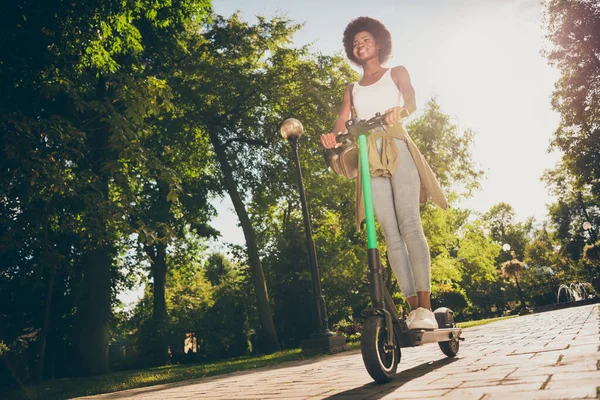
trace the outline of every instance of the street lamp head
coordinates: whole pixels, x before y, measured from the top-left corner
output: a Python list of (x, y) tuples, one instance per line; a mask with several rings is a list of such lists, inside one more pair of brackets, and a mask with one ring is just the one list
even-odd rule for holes
[(280, 132), (283, 137), (287, 140), (294, 139), (292, 138), (299, 139), (303, 132), (303, 128), (302, 123), (298, 120), (294, 118), (290, 118), (285, 120), (282, 124), (280, 128)]
[(503, 250), (507, 252), (510, 251), (511, 247), (508, 243), (505, 243), (502, 247)]
[(592, 227), (591, 223), (589, 221), (585, 221), (583, 224), (583, 229), (587, 231), (591, 229)]

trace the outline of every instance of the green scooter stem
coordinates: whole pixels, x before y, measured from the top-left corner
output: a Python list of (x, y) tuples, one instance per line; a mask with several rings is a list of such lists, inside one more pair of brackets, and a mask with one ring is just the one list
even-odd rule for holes
[[(367, 252), (369, 271), (369, 276), (372, 305), (375, 309), (381, 310), (386, 316), (386, 320), (390, 333), (392, 326), (392, 320), (386, 309), (384, 301), (384, 295), (385, 289), (383, 285), (382, 270), (380, 259), (380, 255), (377, 242), (375, 225), (374, 210), (372, 196), (371, 180), (366, 136), (370, 133), (362, 133), (358, 136), (360, 167), (362, 182), (365, 212), (368, 244)], [(388, 341), (391, 345), (391, 335), (388, 335)]]
[(372, 196), (371, 181), (368, 154), (366, 134), (360, 134), (358, 138), (359, 142), (359, 155), (362, 184), (364, 200), (366, 223), (368, 249), (378, 249), (376, 234), (373, 203)]

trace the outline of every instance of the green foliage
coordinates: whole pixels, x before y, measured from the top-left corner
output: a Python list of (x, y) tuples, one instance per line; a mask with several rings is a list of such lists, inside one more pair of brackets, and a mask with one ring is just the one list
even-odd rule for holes
[(464, 291), (459, 289), (455, 290), (450, 289), (443, 291), (439, 287), (436, 293), (432, 293), (432, 299), (431, 297), (432, 307), (434, 310), (439, 307), (445, 307), (449, 308), (454, 311), (457, 315), (461, 315), (466, 308), (470, 306), (469, 301)]
[[(587, 0), (551, 0), (546, 3), (545, 22), (547, 36), (553, 47), (544, 53), (550, 64), (556, 66), (561, 74), (552, 97), (552, 107), (561, 114), (561, 122), (552, 140), (552, 147), (562, 152), (561, 162), (552, 170), (546, 171), (544, 179), (552, 194), (557, 197), (557, 201), (549, 207), (551, 221), (562, 246), (561, 254), (566, 257), (582, 272), (585, 266), (579, 265), (587, 242), (592, 243), (598, 241), (597, 228), (600, 223), (600, 164), (597, 156), (600, 152), (600, 82), (598, 82), (598, 54), (600, 50), (600, 8), (596, 2)], [(585, 233), (582, 228), (583, 221), (591, 223), (593, 228), (590, 232)]]
[(477, 169), (472, 159), (471, 149), (475, 134), (471, 129), (460, 133), (457, 127), (450, 120), (450, 116), (444, 113), (434, 97), (427, 102), (424, 112), (406, 125), (408, 132), (430, 165), (443, 188), (447, 191), (458, 191), (467, 196), (480, 187), (479, 182), (484, 173), (482, 170)]
[[(284, 18), (278, 17), (268, 20), (260, 18), (255, 26), (241, 20), (238, 14), (228, 19), (216, 16), (211, 24), (207, 25), (201, 38), (195, 41), (191, 49), (194, 56), (184, 61), (185, 75), (182, 80), (183, 95), (195, 98), (189, 117), (194, 119), (209, 137), (221, 170), (223, 186), (232, 199), (247, 240), (247, 253), (242, 261), (248, 264), (253, 278), (262, 333), (271, 338), (272, 347), (277, 346), (274, 329), (270, 330), (270, 306), (262, 277), (263, 273), (261, 248), (265, 248), (266, 244), (258, 245), (263, 217), (250, 208), (246, 199), (258, 199), (268, 195), (268, 201), (289, 197), (291, 177), (284, 171), (289, 159), (282, 157), (286, 144), (281, 141), (278, 131), (283, 120), (292, 115), (305, 121), (312, 119), (322, 120), (333, 115), (331, 107), (347, 81), (346, 76), (351, 73), (350, 67), (342, 63), (340, 57), (328, 57), (311, 54), (307, 48), (295, 49), (289, 47), (292, 36), (300, 27)], [(261, 207), (265, 213), (273, 203)], [(273, 286), (267, 278), (268, 288)], [(270, 274), (265, 268), (264, 276)], [(311, 123), (304, 126), (309, 130)]]
[(0, 356), (2, 356), (7, 353), (10, 349), (4, 342), (0, 341)]
[[(533, 229), (533, 218), (529, 218), (524, 222), (516, 222), (514, 210), (512, 206), (506, 203), (498, 203), (481, 217), (487, 223), (492, 240), (500, 245), (509, 244), (511, 253), (514, 253), (518, 259), (523, 259), (526, 245), (530, 239), (530, 235)], [(499, 254), (499, 262), (510, 259), (510, 254), (505, 252)]]
[(361, 338), (362, 328), (362, 324), (355, 322), (357, 321), (342, 319), (336, 323), (333, 327), (333, 331), (338, 335), (345, 337), (347, 343), (359, 342)]
[(522, 273), (525, 267), (525, 263), (522, 262), (516, 259), (511, 260), (507, 261), (502, 264), (502, 273), (506, 276), (510, 278), (515, 278), (521, 273)]
[(459, 322), (457, 325), (459, 328), (464, 329), (472, 327), (484, 325), (489, 323), (498, 321), (506, 319), (518, 317), (516, 316), (505, 316), (507, 317), (502, 317), (486, 319), (472, 321), (466, 322)]
[(546, 3), (545, 20), (548, 38), (554, 47), (545, 53), (549, 63), (557, 67), (561, 74), (553, 94), (552, 102), (553, 108), (561, 114), (561, 123), (554, 136), (552, 146), (563, 152), (562, 163), (579, 188), (589, 187), (597, 202), (600, 195), (600, 165), (596, 155), (600, 153), (600, 83), (598, 81), (598, 55), (600, 51), (600, 8), (597, 2), (589, 0), (551, 0)]
[[(45, 346), (54, 361), (47, 376), (62, 376), (71, 372), (64, 366), (80, 364), (79, 371), (103, 372), (108, 368), (105, 352), (113, 290), (122, 279), (114, 261), (123, 238), (138, 228), (132, 222), (139, 199), (140, 178), (167, 171), (167, 182), (176, 180), (145, 140), (158, 133), (152, 121), (173, 110), (174, 94), (157, 65), (176, 53), (183, 51), (181, 37), (193, 19), (202, 20), (210, 3), (203, 1), (186, 1), (175, 4), (141, 1), (109, 2), (13, 2), (4, 7), (0, 22), (0, 74), (3, 78), (0, 83), (0, 172), (0, 231), (2, 235), (0, 254), (8, 263), (2, 265), (2, 297), (17, 299), (27, 292), (30, 302), (3, 302), (1, 315), (5, 315), (4, 307), (26, 317), (2, 323), (11, 342), (29, 330), (38, 332), (37, 343), (71, 343), (80, 350), (77, 359), (64, 359), (69, 352), (61, 346)], [(27, 350), (29, 360), (37, 360), (38, 379), (43, 373), (45, 352), (34, 346)]]
[(212, 253), (208, 258), (205, 264), (204, 269), (204, 274), (207, 280), (214, 286), (220, 285), (222, 281), (226, 280), (233, 272), (232, 265), (228, 259), (221, 253)]
[(250, 341), (251, 332), (249, 324), (249, 317), (250, 313), (248, 309), (249, 298), (245, 287), (230, 281), (220, 285), (213, 293), (214, 304), (208, 309), (201, 320), (196, 320), (197, 325), (196, 330), (198, 337), (201, 338), (200, 351), (206, 359), (220, 359), (248, 354), (252, 349)]
[(472, 305), (464, 312), (478, 318), (495, 314), (501, 314), (504, 308), (504, 294), (502, 290), (502, 284), (496, 262), (497, 257), (500, 252), (500, 246), (494, 242), (486, 233), (485, 226), (481, 219), (467, 224), (461, 229), (462, 235), (457, 255), (462, 267), (463, 275), (459, 286), (464, 289), (466, 295)]
[[(336, 324), (340, 321), (360, 317), (360, 312), (369, 305), (369, 295), (364, 231), (354, 232), (355, 182), (337, 176), (327, 171), (314, 134), (326, 131), (336, 117), (335, 113), (326, 120), (314, 115), (298, 116), (308, 134), (301, 138), (300, 157), (305, 186), (312, 218), (313, 234), (330, 324)], [(294, 274), (298, 283), (285, 287), (276, 280), (272, 287), (287, 291), (308, 286), (308, 269), (302, 218), (298, 201), (296, 178), (292, 163), (288, 161), (286, 165), (266, 169), (265, 183), (255, 194), (253, 206), (260, 211), (260, 230), (266, 255), (265, 264), (270, 272), (269, 279), (286, 276), (285, 282), (294, 282)], [(470, 133), (461, 136), (432, 99), (423, 115), (410, 126), (413, 139), (420, 142), (420, 147), (436, 154), (426, 154), (434, 159), (437, 167), (445, 177), (448, 186), (476, 187), (476, 182), (480, 174), (471, 164), (469, 148), (472, 138)], [(435, 291), (440, 283), (462, 282), (462, 262), (450, 253), (456, 249), (460, 235), (459, 231), (469, 218), (469, 211), (457, 209), (443, 210), (428, 204), (422, 211), (422, 217), (432, 256), (432, 273)], [(379, 232), (380, 244), (386, 284), (392, 293), (398, 290), (395, 278), (387, 264), (386, 251), (383, 235)], [(338, 94), (331, 93), (333, 104), (338, 104), (345, 83), (341, 80)], [(280, 153), (269, 158), (277, 162), (283, 153), (288, 159), (289, 150), (282, 148)], [(276, 309), (286, 296), (273, 294)], [(295, 313), (295, 319), (282, 325), (294, 324), (297, 319), (306, 320)], [(458, 146), (449, 146), (450, 141), (458, 141)], [(279, 325), (278, 318), (286, 318), (285, 312), (275, 319)], [(457, 302), (457, 307), (465, 308), (465, 304)], [(398, 297), (398, 304), (403, 304), (403, 298)], [(299, 269), (296, 260), (302, 264)], [(356, 79), (349, 76), (347, 81)], [(449, 166), (446, 160), (452, 160)]]
[[(175, 246), (168, 255), (168, 276), (166, 287), (166, 301), (169, 316), (165, 330), (168, 344), (171, 349), (173, 362), (183, 362), (187, 360), (202, 361), (244, 355), (251, 351), (250, 338), (251, 334), (250, 321), (254, 314), (251, 308), (251, 291), (244, 272), (221, 253), (212, 253), (204, 264), (198, 261), (204, 257), (205, 248), (190, 240), (175, 242)], [(148, 285), (145, 295), (137, 306), (129, 323), (140, 344), (151, 343), (155, 338), (157, 330), (152, 317), (152, 304), (153, 292)], [(218, 276), (218, 282), (208, 279), (209, 272), (216, 262), (226, 266), (226, 271)], [(196, 341), (197, 348), (184, 356), (184, 341), (190, 333)], [(143, 364), (150, 354), (143, 350), (140, 360)]]
[(600, 266), (600, 242), (596, 242), (596, 243), (590, 245), (586, 245), (584, 249), (584, 257), (591, 263), (596, 266)]
[[(207, 16), (211, 4), (204, 0), (188, 0), (181, 2), (117, 1), (67, 3), (53, 0), (42, 3), (12, 2), (4, 7), (0, 22), (0, 204), (0, 353), (22, 381), (33, 371), (47, 370), (40, 376), (59, 378), (86, 370), (100, 372), (107, 368), (100, 352), (89, 357), (81, 369), (69, 346), (78, 344), (101, 350), (108, 341), (109, 320), (113, 341), (126, 340), (133, 331), (141, 343), (154, 342), (159, 352), (168, 344), (179, 353), (187, 333), (198, 339), (197, 359), (242, 355), (260, 348), (260, 307), (266, 304), (273, 310), (275, 327), (284, 347), (294, 347), (314, 331), (311, 278), (295, 169), (288, 144), (279, 137), (279, 126), (288, 117), (298, 118), (304, 127), (299, 153), (330, 326), (356, 338), (352, 325), (369, 302), (364, 231), (354, 231), (354, 182), (331, 174), (324, 164), (317, 138), (334, 122), (345, 86), (359, 78), (341, 56), (327, 56), (291, 45), (294, 34), (302, 27), (282, 16), (247, 24), (237, 13), (230, 18)], [(431, 253), (433, 302), (453, 308), (461, 318), (503, 314), (507, 301), (525, 293), (533, 306), (552, 302), (559, 284), (569, 282), (592, 282), (599, 277), (593, 255), (600, 218), (600, 170), (597, 161), (600, 122), (596, 60), (599, 46), (599, 6), (587, 0), (552, 0), (547, 3), (546, 23), (554, 48), (545, 54), (562, 72), (552, 102), (563, 118), (551, 145), (563, 152), (562, 162), (544, 178), (558, 202), (550, 206), (550, 224), (536, 230), (532, 219), (517, 223), (511, 206), (500, 202), (476, 221), (470, 209), (422, 207), (422, 219)], [(452, 204), (476, 190), (482, 173), (472, 162), (473, 131), (460, 132), (434, 99), (406, 127), (437, 175)], [(214, 213), (208, 199), (225, 191), (239, 196), (238, 215), (248, 214), (245, 231), (254, 234), (266, 281), (251, 280), (252, 255), (233, 249), (236, 263), (221, 254), (207, 255), (201, 238), (218, 234), (209, 225)], [(110, 314), (119, 291), (147, 279), (146, 295), (132, 314)], [(380, 241), (385, 283), (399, 305), (406, 307), (387, 261), (385, 242)], [(501, 266), (511, 256), (500, 249), (504, 243), (510, 244), (519, 265), (509, 261), (503, 278)], [(271, 295), (256, 306), (251, 297), (266, 283)], [(584, 232), (582, 222), (591, 222), (593, 229)]]
[(473, 282), (478, 282), (483, 281), (494, 282), (497, 278), (497, 273), (495, 261), (501, 249), (499, 244), (493, 242), (491, 238), (487, 236), (481, 221), (475, 221), (464, 226), (462, 230), (462, 236), (458, 253), (458, 257), (461, 261), (465, 278)]

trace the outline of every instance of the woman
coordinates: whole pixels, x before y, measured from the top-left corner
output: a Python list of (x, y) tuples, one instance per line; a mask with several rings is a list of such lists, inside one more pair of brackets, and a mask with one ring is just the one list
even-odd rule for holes
[[(362, 79), (346, 88), (341, 108), (333, 132), (345, 132), (345, 123), (351, 116), (353, 110), (360, 119), (372, 118), (378, 112), (386, 112), (386, 124), (391, 128), (380, 134), (372, 134), (368, 137), (373, 199), (375, 215), (384, 232), (390, 264), (411, 309), (407, 319), (408, 329), (438, 329), (437, 323), (430, 304), (431, 270), (429, 250), (420, 218), (420, 200), (431, 198), (443, 207), (447, 206), (446, 200), (431, 170), (402, 126), (401, 120), (416, 110), (415, 92), (406, 68), (400, 66), (389, 69), (384, 67), (391, 55), (391, 35), (383, 24), (373, 18), (361, 17), (350, 22), (344, 31), (343, 42), (348, 59), (363, 68)], [(326, 148), (336, 147), (336, 133), (328, 133), (321, 136), (321, 144)], [(357, 212), (359, 225), (363, 218), (364, 210), (361, 202), (360, 179), (357, 179)]]

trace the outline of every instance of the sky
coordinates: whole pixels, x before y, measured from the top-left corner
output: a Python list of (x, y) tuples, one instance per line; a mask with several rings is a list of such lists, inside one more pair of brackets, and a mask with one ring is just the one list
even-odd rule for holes
[[(472, 150), (474, 162), (485, 172), (481, 190), (460, 205), (483, 213), (501, 201), (513, 205), (517, 220), (522, 221), (533, 215), (538, 223), (546, 219), (547, 205), (553, 201), (540, 178), (545, 170), (553, 167), (560, 157), (557, 153), (547, 153), (551, 138), (558, 125), (559, 115), (551, 109), (550, 100), (554, 84), (559, 78), (558, 71), (549, 66), (540, 51), (547, 47), (542, 24), (542, 6), (539, 0), (438, 0), (321, 1), (309, 0), (298, 2), (266, 0), (261, 1), (217, 0), (213, 4), (216, 13), (227, 17), (238, 10), (244, 20), (255, 23), (257, 14), (267, 17), (282, 15), (305, 25), (294, 39), (294, 46), (310, 44), (314, 51), (330, 55), (343, 52), (342, 33), (349, 21), (360, 16), (370, 16), (383, 22), (391, 32), (393, 41), (393, 55), (387, 66), (403, 65), (408, 69), (417, 94), (417, 104), (420, 111), (431, 97), (435, 96), (444, 113), (449, 114), (461, 132), (471, 128), (476, 134)], [(219, 215), (212, 225), (224, 235), (217, 245), (224, 242), (243, 243), (243, 234), (237, 226), (237, 218), (228, 198), (215, 201)]]
[[(228, 16), (239, 10), (243, 20), (254, 23), (258, 14), (266, 17), (283, 16), (304, 25), (294, 38), (293, 46), (310, 45), (315, 52), (332, 55), (343, 52), (342, 33), (348, 23), (358, 16), (370, 16), (383, 22), (391, 32), (393, 40), (393, 55), (387, 66), (404, 65), (409, 72), (417, 94), (417, 108), (422, 111), (427, 101), (435, 96), (443, 112), (451, 116), (460, 131), (471, 129), (476, 133), (472, 150), (473, 158), (477, 166), (485, 172), (482, 188), (459, 205), (483, 213), (501, 201), (513, 205), (518, 222), (532, 215), (539, 223), (546, 218), (546, 205), (553, 201), (540, 178), (545, 170), (553, 167), (560, 157), (547, 152), (552, 135), (558, 126), (559, 115), (550, 109), (551, 94), (559, 75), (539, 52), (546, 46), (542, 24), (542, 7), (539, 0), (423, 0), (335, 1), (213, 0), (213, 8), (217, 14)], [(223, 236), (210, 244), (212, 249), (226, 251), (226, 243), (244, 244), (243, 235), (229, 198), (213, 200), (219, 214), (212, 224)], [(124, 297), (129, 303), (138, 297), (130, 293)]]

